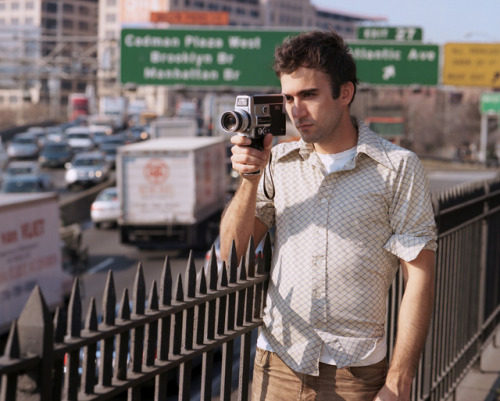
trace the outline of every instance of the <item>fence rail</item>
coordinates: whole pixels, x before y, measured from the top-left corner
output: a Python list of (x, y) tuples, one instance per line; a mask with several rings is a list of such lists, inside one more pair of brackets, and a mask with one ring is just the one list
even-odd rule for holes
[[(12, 324), (4, 354), (0, 359), (0, 401), (116, 400), (120, 399), (189, 400), (231, 399), (237, 373), (238, 381), (238, 400), (248, 400), (253, 360), (251, 356), (255, 343), (252, 335), (261, 324), (272, 256), (271, 243), (268, 235), (262, 254), (256, 258), (254, 244), (250, 241), (246, 256), (237, 265), (234, 247), (228, 263), (219, 268), (213, 249), (208, 273), (203, 269), (198, 273), (191, 256), (185, 269), (186, 284), (181, 274), (173, 282), (168, 256), (159, 282), (153, 281), (147, 300), (142, 264), (138, 265), (131, 296), (126, 288), (117, 303), (112, 270), (108, 272), (103, 298), (102, 316), (97, 315), (95, 298), (91, 300), (89, 310), (83, 315), (78, 279), (76, 279), (67, 309), (58, 309), (54, 317), (50, 316), (41, 291), (35, 288), (19, 318)], [(444, 400), (452, 395), (463, 376), (477, 360), (500, 322), (500, 179), (452, 189), (433, 198), (439, 234), (438, 241), (435, 312), (426, 344), (413, 385), (412, 400)], [(399, 304), (404, 290), (402, 276), (398, 274), (391, 288), (388, 299), (387, 336), (389, 358), (394, 346)], [(193, 395), (193, 380), (199, 381), (199, 393)], [(220, 377), (220, 386), (215, 387), (216, 377)], [(144, 393), (145, 388), (149, 390), (147, 399)]]

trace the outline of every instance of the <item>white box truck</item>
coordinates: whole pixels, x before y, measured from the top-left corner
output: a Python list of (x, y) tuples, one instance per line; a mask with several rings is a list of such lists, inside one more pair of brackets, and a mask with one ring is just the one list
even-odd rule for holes
[(40, 287), (50, 310), (54, 310), (56, 306), (62, 305), (69, 296), (72, 284), (72, 277), (63, 271), (62, 260), (62, 247), (59, 229), (60, 220), (57, 193), (39, 193), (35, 194), (0, 194), (0, 330), (2, 334), (8, 331), (13, 320), (17, 319), (36, 284)]
[(216, 237), (221, 213), (225, 205), (226, 197), (225, 146), (222, 138), (204, 137), (159, 138), (120, 147), (117, 156), (117, 180), (118, 194), (121, 205), (121, 216), (118, 220), (122, 243), (136, 246), (142, 249), (193, 249), (210, 245)]
[(116, 130), (118, 130), (126, 128), (128, 124), (128, 101), (126, 97), (120, 96), (113, 97), (111, 96), (106, 96), (99, 99), (99, 114), (106, 115), (112, 117), (114, 122), (113, 127)]
[(161, 117), (163, 118), (158, 118), (151, 123), (151, 138), (178, 137), (193, 137), (198, 136), (199, 132), (197, 121), (193, 119), (187, 118), (179, 118), (175, 117), (171, 118), (165, 118)]

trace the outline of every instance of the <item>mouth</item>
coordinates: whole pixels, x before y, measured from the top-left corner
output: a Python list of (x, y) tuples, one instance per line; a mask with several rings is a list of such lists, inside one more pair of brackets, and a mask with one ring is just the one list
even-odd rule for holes
[(298, 130), (302, 130), (307, 129), (312, 127), (314, 125), (311, 123), (296, 123), (295, 125)]

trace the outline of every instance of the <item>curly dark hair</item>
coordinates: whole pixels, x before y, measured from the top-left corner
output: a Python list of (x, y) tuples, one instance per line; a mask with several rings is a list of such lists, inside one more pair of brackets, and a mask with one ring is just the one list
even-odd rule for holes
[(347, 82), (353, 82), (354, 88), (353, 101), (358, 82), (356, 65), (352, 53), (344, 39), (332, 28), (329, 31), (317, 30), (301, 33), (295, 36), (288, 36), (275, 50), (273, 68), (279, 78), (284, 74), (290, 74), (301, 67), (320, 70), (328, 75), (331, 83), (332, 93), (333, 98), (336, 99), (340, 96), (340, 87)]

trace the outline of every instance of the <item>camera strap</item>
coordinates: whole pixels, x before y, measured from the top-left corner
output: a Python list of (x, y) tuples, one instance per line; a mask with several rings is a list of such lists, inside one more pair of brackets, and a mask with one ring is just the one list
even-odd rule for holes
[[(269, 200), (273, 200), (275, 195), (273, 176), (271, 169), (272, 153), (270, 153), (270, 155), (267, 167), (263, 174), (263, 186), (264, 194)], [(267, 191), (266, 178), (267, 174), (266, 173), (267, 168), (269, 169), (269, 176), (271, 183), (272, 190), (272, 194), (270, 197), (268, 190)]]

